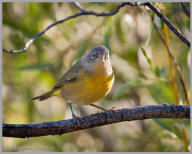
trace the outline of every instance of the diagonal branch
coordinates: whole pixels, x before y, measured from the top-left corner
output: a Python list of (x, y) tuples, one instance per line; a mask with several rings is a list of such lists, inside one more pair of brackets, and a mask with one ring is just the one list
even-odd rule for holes
[[(128, 3), (122, 3), (116, 7), (113, 11), (109, 12), (102, 12), (100, 13), (92, 11), (85, 11), (84, 8), (82, 12), (82, 7), (76, 3), (75, 2), (75, 6), (79, 9), (81, 10), (81, 12), (74, 14), (65, 18), (61, 20), (59, 20), (53, 23), (46, 28), (42, 31), (31, 37), (27, 43), (26, 43), (24, 48), (20, 50), (8, 50), (3, 48), (4, 53), (5, 52), (12, 53), (18, 53), (25, 52), (28, 48), (29, 46), (34, 40), (42, 35), (51, 28), (58, 24), (60, 24), (70, 19), (85, 15), (103, 16), (111, 16), (117, 13), (118, 13), (119, 10), (126, 5), (128, 5)], [(130, 3), (130, 5), (137, 5), (137, 3)]]
[(99, 13), (94, 11), (86, 11), (79, 3), (75, 2), (74, 1), (74, 5), (80, 10), (80, 12), (67, 17), (61, 20), (59, 20), (53, 23), (46, 28), (42, 31), (31, 37), (26, 43), (23, 49), (17, 50), (8, 50), (3, 48), (2, 50), (5, 52), (12, 53), (21, 53), (26, 51), (31, 43), (36, 39), (42, 35), (51, 28), (55, 26), (73, 18), (80, 17), (78, 16), (91, 15), (101, 17), (107, 16), (111, 16), (114, 15), (119, 12), (119, 10), (123, 7), (127, 5), (133, 6), (137, 6), (142, 5), (147, 6), (156, 14), (160, 17), (162, 21), (164, 21), (167, 25), (176, 35), (178, 37), (186, 44), (189, 46), (190, 46), (190, 42), (175, 26), (169, 21), (167, 17), (162, 14), (159, 9), (152, 4), (153, 3), (147, 2), (143, 3), (135, 2), (124, 2), (119, 4), (115, 9), (110, 12), (103, 12)]
[(159, 36), (166, 48), (170, 57), (171, 57), (175, 65), (177, 72), (179, 76), (180, 81), (183, 88), (186, 101), (186, 103), (189, 107), (190, 103), (189, 96), (188, 97), (187, 89), (185, 84), (184, 79), (182, 75), (181, 69), (177, 61), (171, 51), (168, 45), (162, 35), (160, 31), (156, 25), (154, 23), (155, 27), (155, 28)]
[(80, 2), (73, 2), (74, 6), (80, 10), (82, 12), (86, 12), (86, 10), (78, 3)]
[(161, 17), (161, 19), (169, 28), (171, 30), (175, 33), (177, 37), (178, 37), (186, 44), (190, 47), (190, 42), (177, 28), (171, 23), (167, 17), (162, 14), (160, 10), (151, 3), (147, 2), (149, 3), (145, 3), (145, 5), (147, 5), (160, 19)]
[(184, 2), (182, 2), (180, 3), (186, 15), (190, 18), (190, 9), (188, 9)]
[(29, 137), (34, 137), (52, 135), (60, 135), (66, 133), (77, 131), (100, 126), (116, 123), (126, 121), (140, 120), (158, 118), (180, 118), (189, 119), (190, 117), (190, 107), (181, 105), (177, 106), (178, 105), (174, 105), (162, 104), (164, 105), (139, 106), (132, 108), (127, 108), (121, 109), (114, 111), (107, 111), (94, 114), (88, 116), (80, 117), (81, 124), (77, 125), (72, 119), (68, 120), (56, 121), (39, 123), (29, 124), (3, 124), (3, 136), (6, 137), (24, 138)]

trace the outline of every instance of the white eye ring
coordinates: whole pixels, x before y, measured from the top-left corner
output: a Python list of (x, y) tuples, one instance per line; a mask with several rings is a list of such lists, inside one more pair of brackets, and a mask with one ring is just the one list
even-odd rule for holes
[(92, 57), (92, 59), (95, 58), (96, 54), (93, 54)]
[(98, 58), (98, 53), (94, 53), (92, 56), (92, 59), (97, 58)]

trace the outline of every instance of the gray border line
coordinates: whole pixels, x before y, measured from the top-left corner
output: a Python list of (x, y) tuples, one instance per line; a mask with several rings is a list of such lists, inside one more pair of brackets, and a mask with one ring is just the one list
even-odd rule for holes
[[(190, 47), (190, 96), (192, 96), (191, 87), (192, 89), (192, 81), (191, 83), (192, 79), (192, 73), (191, 68), (192, 64), (191, 66), (192, 62), (192, 57), (191, 53), (192, 51), (192, 47)], [(192, 2), (190, 2), (190, 42), (192, 42), (191, 40), (192, 38), (192, 22), (191, 24), (192, 18)], [(192, 133), (190, 133), (190, 151), (192, 151)], [(192, 120), (192, 114), (191, 114), (190, 115), (190, 132), (192, 132), (192, 127), (191, 126), (192, 122), (191, 118)], [(192, 97), (190, 97), (190, 106), (191, 106), (192, 104)], [(190, 114), (191, 112), (192, 111), (191, 107), (190, 107)]]
[[(0, 54), (0, 67), (1, 65), (0, 74), (0, 84), (1, 82), (0, 89), (0, 93), (1, 103), (0, 112), (1, 126), (2, 124), (2, 106), (3, 108), (2, 103), (2, 53), (1, 51)], [(1, 37), (0, 41), (1, 39), (0, 44), (0, 50), (2, 51), (2, 3), (0, 3), (0, 22), (1, 20), (0, 25), (0, 39)], [(1, 144), (0, 151), (2, 151), (2, 139), (4, 138), (1, 137), (1, 141), (0, 142)], [(2, 136), (2, 126), (0, 130), (1, 132), (0, 131), (1, 136)]]
[(177, 2), (190, 2), (190, 0), (176, 0), (172, 1), (166, 0), (2, 0), (2, 2), (166, 2), (170, 3)]
[[(2, 6), (2, 2), (75, 2), (75, 0), (42, 0), (9, 0), (2, 0), (0, 3), (0, 11), (2, 12)], [(191, 0), (176, 0), (172, 1), (166, 0), (149, 0), (146, 2), (171, 2), (169, 3), (178, 2), (190, 2), (190, 15), (191, 13), (190, 20), (190, 34), (192, 40), (192, 22), (191, 24), (192, 18), (192, 2), (189, 1)], [(125, 2), (126, 0), (93, 0), (78, 0), (78, 2)], [(0, 62), (1, 66), (0, 73), (0, 78), (1, 84), (0, 89), (1, 93), (0, 94), (0, 98), (2, 98), (2, 52), (0, 54)], [(2, 51), (2, 13), (1, 13), (0, 12), (0, 17), (1, 21), (0, 26), (0, 35), (1, 39), (0, 46), (0, 50)], [(190, 71), (190, 87), (192, 87), (192, 71)], [(133, 0), (130, 2), (143, 2), (145, 1), (139, 0)], [(1, 106), (1, 110), (0, 108), (1, 116), (0, 114), (1, 120), (2, 123), (2, 103)], [(190, 140), (191, 150), (192, 148), (191, 142), (192, 138), (192, 134), (190, 134)], [(191, 68), (192, 55), (190, 54), (190, 66)], [(1, 144), (1, 152), (2, 150), (2, 137), (0, 142)], [(192, 132), (192, 128), (190, 126), (190, 132)], [(190, 95), (192, 96), (192, 92), (190, 90)], [(2, 135), (2, 126), (1, 128), (1, 137)], [(191, 54), (192, 48), (190, 48), (190, 52)], [(191, 98), (191, 103), (192, 101), (192, 97)], [(190, 104), (191, 106), (192, 104), (192, 103)], [(191, 117), (192, 119), (192, 114)], [(191, 124), (191, 119), (190, 122)], [(156, 153), (158, 152), (153, 152)], [(129, 1), (131, 0), (127, 0)], [(137, 151), (136, 153), (138, 153)], [(146, 153), (145, 151), (144, 153)], [(192, 109), (191, 110), (192, 112)]]

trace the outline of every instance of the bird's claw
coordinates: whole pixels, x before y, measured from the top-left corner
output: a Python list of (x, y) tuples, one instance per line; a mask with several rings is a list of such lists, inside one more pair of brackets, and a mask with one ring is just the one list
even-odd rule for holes
[(116, 110), (116, 107), (112, 107), (112, 108), (108, 110), (106, 111), (112, 112), (110, 111), (115, 112), (116, 112), (115, 108)]
[(80, 118), (79, 118), (76, 116), (74, 115), (76, 114), (72, 114), (72, 116), (74, 123), (75, 123), (79, 125), (80, 125)]

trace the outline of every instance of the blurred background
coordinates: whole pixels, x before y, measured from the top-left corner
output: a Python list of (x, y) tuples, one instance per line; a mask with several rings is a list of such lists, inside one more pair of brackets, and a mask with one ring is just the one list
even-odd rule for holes
[[(166, 103), (171, 104), (176, 104), (171, 81), (169, 62), (167, 51), (156, 30), (155, 24), (163, 34), (163, 28), (161, 20), (150, 10), (143, 6), (125, 6), (115, 15), (107, 17), (83, 16), (69, 20), (52, 28), (43, 35), (34, 41), (26, 52), (18, 54), (11, 54), (3, 52), (3, 83), (2, 87), (3, 123), (23, 124), (62, 120), (71, 118), (71, 113), (65, 101), (59, 98), (53, 97), (42, 102), (37, 101), (33, 102), (29, 101), (31, 98), (49, 90), (71, 65), (76, 61), (90, 49), (95, 46), (101, 44), (109, 48), (111, 60), (115, 76), (115, 81), (111, 92), (101, 101), (96, 104), (110, 110), (113, 106), (116, 109), (132, 107), (142, 105), (153, 105)], [(20, 139), (3, 137), (3, 151), (63, 151), (67, 152), (78, 151), (92, 152), (107, 151), (189, 151), (190, 121), (181, 119), (151, 119), (149, 120), (123, 122), (56, 136), (49, 136)], [(71, 3), (21, 3), (3, 3), (3, 32), (2, 34), (3, 48), (8, 49), (21, 49), (29, 38), (41, 31), (53, 22), (62, 19), (80, 11)], [(168, 30), (170, 43), (170, 49), (181, 67), (182, 73), (187, 89), (189, 95), (190, 93), (190, 50), (172, 31)], [(154, 3), (174, 24), (189, 40), (190, 19), (180, 3)], [(97, 12), (105, 12), (112, 11), (119, 3), (101, 3), (79, 3), (87, 10), (93, 10)], [(74, 110), (77, 116), (89, 115), (101, 111), (91, 106), (82, 106), (74, 105)], [(183, 89), (179, 80), (178, 74), (176, 72), (176, 86), (180, 104), (186, 105)], [(185, 3), (185, 8), (190, 9), (190, 3)]]

